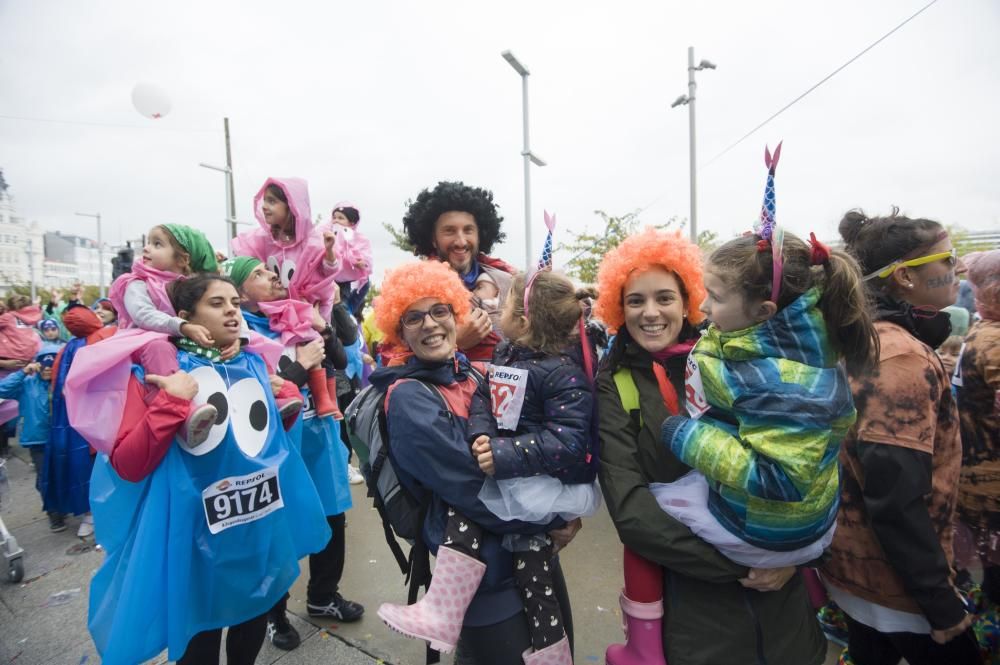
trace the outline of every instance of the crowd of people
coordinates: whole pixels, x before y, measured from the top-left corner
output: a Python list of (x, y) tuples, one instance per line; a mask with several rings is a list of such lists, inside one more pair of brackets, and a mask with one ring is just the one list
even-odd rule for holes
[[(843, 250), (785, 232), (775, 214), (775, 156), (768, 154), (764, 203), (755, 229), (706, 252), (676, 233), (646, 228), (604, 252), (595, 284), (579, 286), (552, 265), (551, 252), (525, 274), (491, 253), (505, 235), (491, 191), (453, 181), (420, 191), (404, 215), (403, 229), (417, 259), (385, 273), (377, 298), (365, 306), (374, 264), (357, 205), (339, 202), (326, 222), (313, 225), (307, 184), (299, 178), (268, 178), (253, 200), (259, 226), (233, 239), (229, 257), (218, 255), (200, 231), (177, 223), (155, 226), (133, 270), (115, 280), (109, 297), (85, 307), (77, 293), (42, 307), (23, 296), (8, 297), (0, 322), (0, 418), (19, 423), (19, 442), (30, 451), (52, 531), (79, 515), (79, 536), (96, 538), (107, 552), (90, 588), (89, 629), (105, 663), (136, 663), (162, 652), (181, 664), (217, 662), (224, 627), (229, 664), (253, 664), (265, 638), (284, 650), (300, 644), (284, 608), (302, 558), (309, 556), (308, 614), (357, 621), (365, 609), (340, 594), (351, 483), (367, 481), (388, 531), (412, 542), (410, 604), (382, 604), (377, 613), (387, 626), (467, 665), (573, 663), (573, 615), (559, 553), (604, 502), (625, 549), (621, 596), (625, 640), (606, 649), (609, 665), (820, 664), (826, 659), (826, 631), (845, 642), (841, 662), (868, 665), (994, 662), (998, 636), (982, 626), (1000, 601), (1000, 249), (959, 256), (942, 223), (892, 212), (877, 218), (853, 209), (839, 222)], [(972, 308), (956, 306), (961, 287), (971, 291)], [(371, 427), (359, 425), (369, 406)]]

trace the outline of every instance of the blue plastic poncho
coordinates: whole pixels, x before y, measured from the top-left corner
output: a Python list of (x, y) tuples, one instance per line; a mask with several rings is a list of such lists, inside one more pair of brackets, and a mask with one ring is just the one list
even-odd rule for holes
[(88, 626), (104, 664), (139, 663), (167, 648), (170, 660), (180, 659), (192, 637), (202, 631), (241, 623), (269, 611), (299, 576), (299, 557), (323, 549), (331, 536), (321, 504), (301, 458), (284, 432), (269, 385), (265, 363), (258, 356), (244, 353), (226, 363), (215, 364), (182, 351), (178, 353), (178, 364), (198, 381), (200, 389), (194, 403), (212, 402), (222, 417), (203, 444), (189, 450), (177, 438), (156, 470), (138, 484), (120, 480), (103, 453), (95, 467), (91, 487), (97, 539), (108, 552), (91, 585)]
[(53, 376), (51, 401), (52, 415), (50, 433), (43, 472), (39, 474), (38, 486), (43, 498), (43, 509), (47, 512), (79, 515), (90, 512), (89, 495), (89, 484), (94, 460), (88, 443), (68, 422), (64, 386), (76, 352), (87, 344), (86, 338), (73, 338), (63, 349), (57, 376)]

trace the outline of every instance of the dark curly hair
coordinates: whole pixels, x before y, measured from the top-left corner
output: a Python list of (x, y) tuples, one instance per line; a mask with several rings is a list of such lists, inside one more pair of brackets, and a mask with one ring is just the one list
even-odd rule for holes
[(416, 256), (434, 256), (436, 251), (433, 244), (435, 224), (442, 214), (453, 211), (470, 213), (476, 221), (479, 239), (479, 251), (489, 255), (495, 242), (502, 242), (506, 235), (499, 229), (504, 218), (497, 213), (498, 206), (493, 202), (493, 195), (490, 190), (465, 185), (462, 181), (440, 181), (433, 190), (424, 189), (411, 204), (403, 219), (404, 230)]

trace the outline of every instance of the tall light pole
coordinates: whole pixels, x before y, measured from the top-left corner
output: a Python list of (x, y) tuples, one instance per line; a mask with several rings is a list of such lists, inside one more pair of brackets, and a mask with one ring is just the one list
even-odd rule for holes
[(29, 234), (28, 241), (29, 275), (30, 287), (30, 294), (32, 303), (33, 305), (37, 294), (36, 287), (34, 265), (34, 257), (33, 240)]
[(540, 167), (545, 166), (546, 162), (530, 151), (529, 130), (528, 77), (530, 73), (509, 50), (501, 52), (502, 56), (521, 77), (522, 81), (523, 125), (523, 149), (521, 153), (524, 161), (524, 192), (525, 216), (526, 266), (526, 270), (530, 272), (535, 258), (533, 254), (532, 244), (530, 181), (530, 166), (532, 162)]
[(237, 236), (237, 223), (235, 209), (235, 200), (229, 126), (228, 117), (224, 117), (224, 130), (226, 154), (226, 167), (221, 167), (212, 165), (205, 163), (199, 163), (199, 166), (224, 173), (225, 175), (225, 188), (227, 219), (230, 241)]
[(86, 217), (95, 218), (97, 227), (97, 237), (99, 264), (99, 279), (100, 297), (106, 297), (105, 274), (105, 270), (103, 254), (103, 243), (101, 221), (101, 217), (100, 213), (93, 214), (76, 212), (74, 215)]
[(697, 242), (697, 199), (696, 176), (696, 142), (695, 113), (696, 89), (695, 72), (705, 69), (716, 69), (716, 65), (704, 59), (695, 67), (694, 60), (694, 47), (688, 47), (688, 94), (680, 96), (671, 104), (671, 108), (685, 104), (689, 106), (690, 183), (690, 233), (692, 242)]

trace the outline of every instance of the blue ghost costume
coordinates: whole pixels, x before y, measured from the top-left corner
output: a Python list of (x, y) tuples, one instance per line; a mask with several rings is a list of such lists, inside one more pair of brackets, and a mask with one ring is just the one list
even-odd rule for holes
[(51, 422), (48, 446), (45, 457), (44, 469), (38, 476), (38, 488), (43, 498), (43, 508), (45, 512), (78, 515), (90, 512), (89, 495), (89, 485), (94, 461), (89, 444), (69, 423), (64, 392), (65, 382), (77, 351), (87, 345), (87, 337), (75, 337), (63, 347), (57, 375), (52, 377), (51, 410)]
[[(166, 646), (170, 660), (181, 658), (191, 638), (202, 631), (238, 624), (265, 613), (285, 594), (299, 574), (299, 558), (322, 549), (331, 538), (322, 505), (299, 454), (284, 431), (271, 390), (264, 360), (246, 352), (222, 364), (182, 351), (178, 351), (178, 366), (199, 381), (199, 392), (193, 403), (212, 403), (220, 414), (206, 441), (191, 450), (176, 437), (158, 467), (142, 481), (133, 484), (120, 478), (102, 453), (96, 463), (91, 484), (91, 502), (97, 530), (96, 535), (108, 555), (91, 583), (88, 627), (105, 664), (132, 664), (154, 657)], [(143, 371), (137, 367), (133, 373), (141, 380)]]
[[(348, 449), (341, 443), (340, 434), (341, 423), (332, 418), (316, 418), (315, 413), (315, 404), (307, 385), (301, 389), (305, 405), (301, 418), (297, 419), (288, 433), (289, 438), (299, 451), (323, 504), (325, 515), (332, 516), (342, 514), (353, 506), (348, 480)], [(271, 330), (266, 316), (243, 310), (244, 319), (251, 330), (272, 339), (279, 339), (281, 335)], [(279, 360), (279, 370), (284, 369), (285, 365), (295, 359), (294, 348), (286, 348), (286, 352)]]

